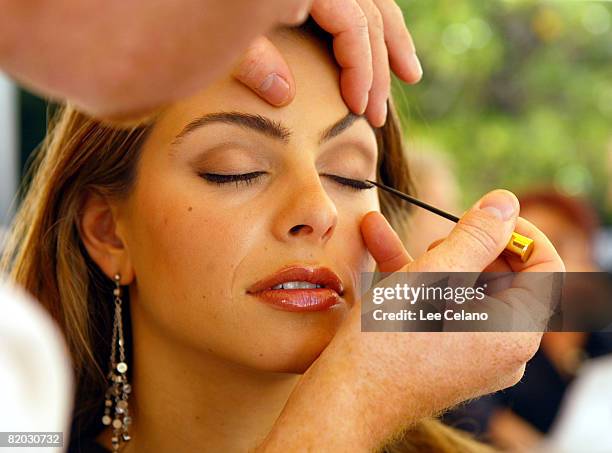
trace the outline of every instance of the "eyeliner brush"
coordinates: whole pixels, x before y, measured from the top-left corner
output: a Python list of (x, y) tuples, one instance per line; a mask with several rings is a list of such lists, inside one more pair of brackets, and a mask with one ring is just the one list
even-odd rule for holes
[(426, 203), (418, 199), (393, 188), (370, 180), (365, 181), (384, 190), (393, 194), (402, 199), (420, 207), (443, 217), (454, 222), (458, 222), (460, 218), (442, 210)]
[[(424, 202), (414, 197), (393, 188), (380, 183), (369, 180), (364, 181), (390, 193), (406, 201), (429, 211), (457, 223), (460, 218)], [(533, 251), (534, 243), (532, 239), (514, 232), (513, 233), (504, 251), (506, 253), (518, 256), (522, 262), (526, 262)]]

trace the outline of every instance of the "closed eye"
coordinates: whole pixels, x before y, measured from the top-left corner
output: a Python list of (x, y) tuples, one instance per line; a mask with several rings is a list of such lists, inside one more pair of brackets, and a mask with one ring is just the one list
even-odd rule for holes
[[(201, 173), (200, 176), (207, 181), (219, 185), (234, 183), (237, 187), (241, 184), (250, 185), (257, 181), (262, 176), (267, 173), (263, 171), (259, 171), (241, 174), (227, 174)], [(347, 188), (355, 190), (365, 190), (373, 188), (374, 186), (364, 181), (331, 174), (322, 174), (322, 175)]]
[(343, 177), (337, 175), (327, 174), (323, 174), (320, 176), (324, 176), (332, 180), (341, 185), (354, 190), (365, 190), (370, 189), (374, 187), (373, 185), (361, 180), (359, 180)]
[(250, 185), (257, 181), (262, 175), (267, 173), (263, 171), (258, 171), (254, 172), (240, 174), (225, 174), (205, 173), (201, 173), (200, 176), (207, 181), (219, 185), (234, 183), (237, 187), (241, 184)]

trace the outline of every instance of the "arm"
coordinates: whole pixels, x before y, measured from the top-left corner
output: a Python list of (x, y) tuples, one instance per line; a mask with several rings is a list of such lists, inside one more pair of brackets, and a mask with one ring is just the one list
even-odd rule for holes
[(67, 99), (91, 115), (119, 120), (139, 117), (165, 104), (197, 92), (234, 66), (234, 76), (271, 104), (279, 106), (289, 103), (295, 95), (295, 83), (286, 62), (263, 34), (278, 24), (295, 24), (304, 19), (311, 5), (313, 16), (322, 28), (334, 35), (334, 50), (342, 71), (342, 92), (348, 105), (359, 114), (365, 112), (374, 125), (381, 125), (386, 117), (385, 104), (389, 91), (389, 63), (401, 79), (412, 83), (421, 78), (420, 66), (400, 10), (392, 0), (198, 0), (182, 0), (163, 2), (109, 0), (102, 5), (91, 0), (60, 0), (52, 2), (40, 1), (0, 0), (0, 68), (27, 87), (50, 98)]
[[(330, 344), (304, 375), (270, 433), (257, 451), (266, 453), (296, 448), (320, 452), (376, 450), (397, 433), (425, 417), (434, 415), (463, 401), (514, 385), (521, 378), (526, 363), (537, 350), (541, 336), (540, 332), (360, 332), (360, 304), (356, 304)], [(502, 191), (495, 191), (488, 194), (466, 213), (447, 238), (416, 261), (412, 261), (398, 237), (379, 213), (366, 214), (361, 226), (365, 242), (382, 272), (482, 271), (498, 260), (514, 227), (533, 238), (539, 244), (528, 263), (513, 263), (513, 272), (563, 272), (563, 264), (555, 250), (543, 234), (532, 225), (518, 217), (518, 202), (512, 194)]]

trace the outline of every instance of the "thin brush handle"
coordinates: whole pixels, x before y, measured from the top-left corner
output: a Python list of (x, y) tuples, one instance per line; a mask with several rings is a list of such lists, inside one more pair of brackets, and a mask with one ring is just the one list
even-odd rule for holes
[[(428, 204), (409, 195), (388, 186), (367, 179), (366, 182), (386, 191), (389, 192), (402, 199), (443, 217), (454, 222), (458, 222), (460, 218)], [(518, 256), (522, 262), (526, 262), (530, 256), (534, 248), (534, 242), (532, 239), (519, 234), (514, 231), (504, 251), (509, 254)]]
[(369, 180), (365, 181), (371, 184), (395, 195), (402, 199), (418, 206), (443, 217), (454, 222), (458, 222), (460, 218), (456, 216), (437, 208), (409, 195), (388, 186)]

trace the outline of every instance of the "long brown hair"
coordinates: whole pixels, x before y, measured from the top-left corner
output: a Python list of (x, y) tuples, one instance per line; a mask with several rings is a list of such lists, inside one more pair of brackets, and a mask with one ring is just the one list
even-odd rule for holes
[[(127, 196), (134, 185), (141, 146), (155, 122), (154, 116), (129, 127), (119, 127), (87, 116), (67, 105), (58, 109), (49, 124), (47, 137), (36, 154), (26, 179), (29, 183), (13, 225), (0, 266), (16, 282), (37, 298), (59, 325), (65, 335), (71, 355), (77, 384), (71, 437), (73, 441), (85, 436), (94, 436), (102, 427), (100, 421), (105, 384), (105, 372), (110, 351), (109, 333), (112, 327), (112, 281), (105, 276), (89, 256), (81, 240), (78, 225), (84, 194), (93, 191), (112, 199)], [(412, 192), (408, 169), (403, 155), (402, 134), (393, 104), (389, 102), (389, 114), (386, 124), (375, 131), (379, 150), (377, 180), (406, 192)], [(435, 421), (424, 421), (395, 439), (389, 447), (389, 452), (438, 451), (444, 452), (461, 451), (480, 451), (478, 447)], [(407, 212), (401, 202), (385, 193), (379, 192), (382, 212), (397, 231), (402, 231)], [(127, 317), (125, 321), (127, 350), (131, 351), (129, 310), (125, 310)], [(129, 295), (124, 302), (129, 305)]]

